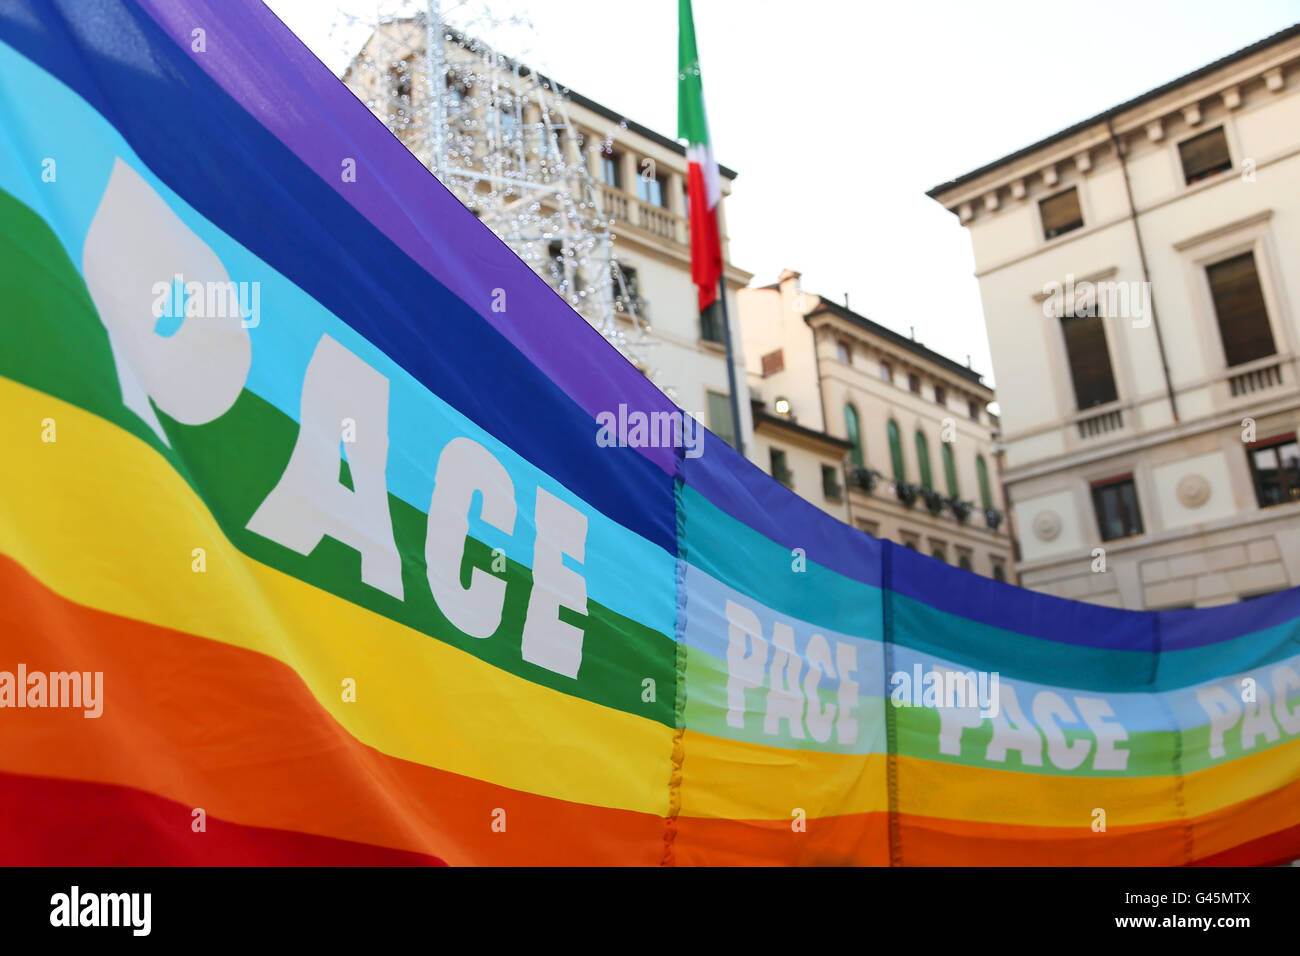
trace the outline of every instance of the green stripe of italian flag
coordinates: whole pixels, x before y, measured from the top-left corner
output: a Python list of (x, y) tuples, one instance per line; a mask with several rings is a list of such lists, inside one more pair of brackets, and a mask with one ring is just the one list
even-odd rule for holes
[(690, 214), (690, 238), (692, 277), (698, 288), (700, 310), (705, 309), (717, 299), (719, 281), (722, 274), (722, 260), (717, 213), (721, 190), (719, 171), (710, 142), (703, 98), (697, 46), (690, 0), (679, 0), (678, 137), (687, 141), (688, 178), (687, 183)]

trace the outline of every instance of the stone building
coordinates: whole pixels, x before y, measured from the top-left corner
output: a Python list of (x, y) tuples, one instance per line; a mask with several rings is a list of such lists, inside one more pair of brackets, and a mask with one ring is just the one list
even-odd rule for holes
[(1227, 603), (1300, 584), (1300, 361), (1300, 26), (1293, 27), (929, 191), (970, 231), (998, 386), (1007, 491), (1019, 533), (1021, 584), (1050, 593), (1128, 608), (1170, 608)]

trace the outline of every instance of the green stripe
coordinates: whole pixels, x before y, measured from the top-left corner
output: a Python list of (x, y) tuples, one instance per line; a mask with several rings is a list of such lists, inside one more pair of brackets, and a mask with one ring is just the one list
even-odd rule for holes
[(705, 115), (698, 52), (690, 0), (679, 0), (679, 54), (678, 77), (678, 137), (686, 139), (689, 144), (707, 144), (709, 140)]
[[(675, 641), (589, 600), (586, 618), (561, 608), (560, 618), (584, 630), (582, 666), (574, 680), (523, 660), (520, 648), (523, 621), (532, 582), (530, 569), (519, 561), (507, 560), (505, 610), (497, 634), (487, 640), (468, 637), (450, 624), (434, 602), (426, 577), (424, 552), (427, 518), (420, 510), (389, 494), (395, 542), (401, 558), (405, 601), (361, 583), (359, 553), (328, 536), (306, 557), (246, 529), (247, 521), (282, 475), (298, 433), (296, 421), (246, 389), (230, 410), (210, 424), (185, 426), (157, 412), (172, 445), (169, 449), (122, 401), (108, 338), (81, 277), (54, 234), (37, 214), (0, 190), (0, 294), (5, 304), (0, 324), (6, 347), (0, 351), (0, 375), (57, 397), (120, 426), (161, 454), (202, 498), (231, 542), (247, 556), (538, 684), (672, 726), (675, 691)], [(470, 537), (460, 573), (465, 585), (474, 566), (491, 573), (491, 548)], [(642, 701), (643, 680), (655, 680), (655, 701)]]
[[(939, 752), (940, 712), (932, 707), (905, 706), (894, 708), (898, 753), (904, 756), (974, 767), (1070, 777), (1115, 777), (1170, 776), (1218, 766), (1238, 758), (1292, 743), (1297, 739), (1280, 728), (1278, 739), (1270, 744), (1261, 735), (1252, 749), (1242, 748), (1240, 721), (1223, 736), (1224, 756), (1215, 759), (1209, 756), (1210, 728), (1208, 723), (1182, 731), (1181, 768), (1175, 769), (1174, 756), (1178, 733), (1172, 730), (1131, 731), (1115, 748), (1129, 753), (1124, 771), (1093, 769), (1096, 747), (1094, 735), (1084, 728), (1061, 727), (1067, 746), (1082, 738), (1093, 744), (1081, 766), (1067, 771), (1054, 765), (1048, 755), (1045, 737), (1037, 727), (1033, 730), (1042, 742), (1042, 762), (1040, 766), (1024, 765), (1019, 752), (1011, 749), (1003, 762), (986, 759), (994, 727), (990, 720), (962, 732), (959, 756)], [(803, 738), (792, 736), (786, 719), (778, 722), (776, 734), (764, 731), (765, 700), (769, 685), (746, 690), (745, 728), (732, 728), (727, 722), (727, 663), (695, 647), (688, 649), (686, 704), (686, 724), (694, 731), (784, 749), (849, 754), (883, 753), (885, 708), (893, 703), (860, 687), (854, 715), (858, 725), (855, 745), (839, 746), (833, 722), (829, 741), (819, 743), (809, 735), (805, 725)], [(819, 709), (838, 708), (837, 689), (824, 680), (818, 688)], [(1288, 709), (1300, 702), (1299, 692), (1285, 702)]]

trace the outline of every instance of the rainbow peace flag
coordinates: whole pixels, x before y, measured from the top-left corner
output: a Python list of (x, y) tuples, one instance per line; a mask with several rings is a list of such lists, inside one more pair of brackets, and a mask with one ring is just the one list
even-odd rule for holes
[(0, 863), (894, 864), (1261, 864), (1300, 857), (1300, 591), (1209, 610), (1134, 613), (1069, 602), (978, 578), (839, 524), (769, 479), (709, 433), (696, 456), (679, 441), (597, 442), (611, 415), (673, 436), (681, 413), (449, 194), (272, 14), (252, 0), (0, 0), (0, 784)]

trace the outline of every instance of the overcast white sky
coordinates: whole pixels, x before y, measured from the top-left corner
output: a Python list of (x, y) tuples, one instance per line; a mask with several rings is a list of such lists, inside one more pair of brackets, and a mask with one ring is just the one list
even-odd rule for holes
[[(993, 377), (968, 236), (952, 215), (924, 195), (926, 190), (1300, 21), (1300, 0), (1159, 0), (884, 2), (840, 0), (695, 0), (695, 16), (711, 135), (719, 161), (739, 172), (727, 212), (733, 262), (766, 284), (785, 266), (801, 270), (805, 289), (839, 300), (847, 291), (853, 309), (905, 334), (914, 325), (918, 340)], [(676, 0), (489, 0), (493, 14), (526, 16), (532, 35), (502, 35), (497, 44), (573, 89), (669, 137), (676, 133)], [(336, 9), (373, 14), (377, 0), (267, 0), (269, 7), (336, 71), (350, 34)], [(450, 22), (458, 0), (442, 0)]]

